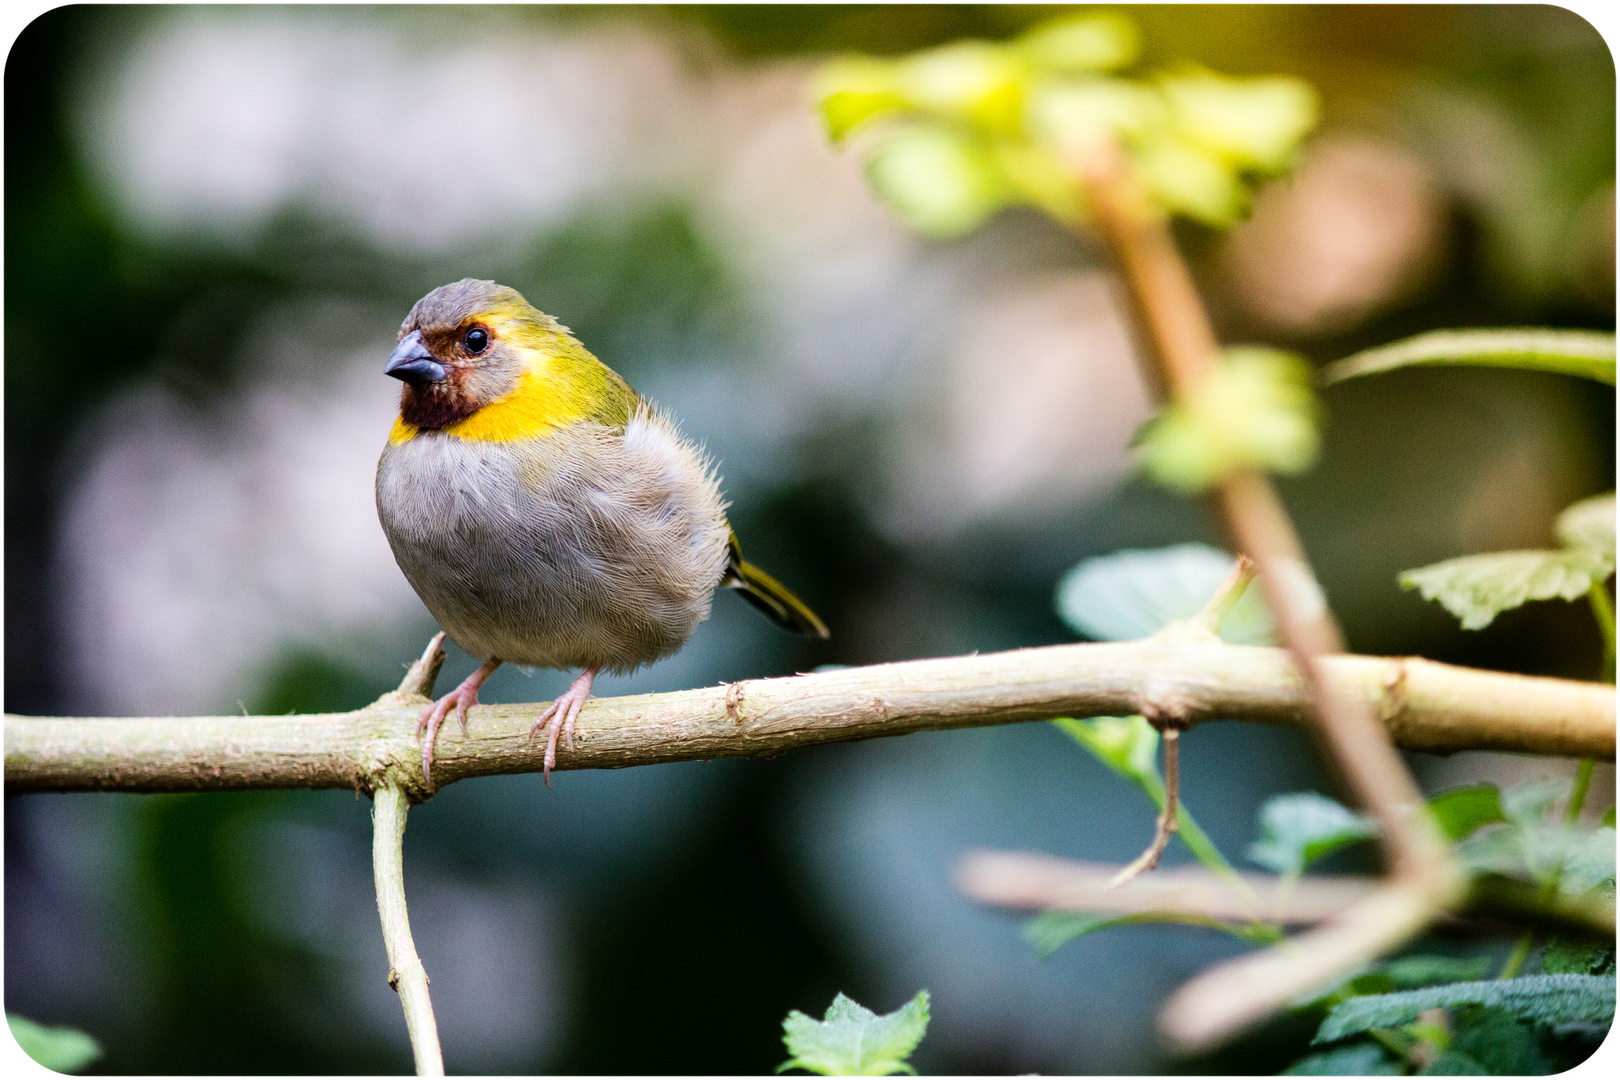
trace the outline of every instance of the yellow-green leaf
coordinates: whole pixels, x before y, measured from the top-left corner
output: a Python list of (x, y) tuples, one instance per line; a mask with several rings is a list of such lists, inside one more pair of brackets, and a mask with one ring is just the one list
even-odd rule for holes
[(1029, 102), (1029, 122), (1031, 129), (1039, 140), (1072, 156), (1081, 157), (1113, 139), (1136, 140), (1165, 125), (1168, 115), (1163, 98), (1149, 87), (1120, 79), (1089, 79), (1078, 81), (1043, 80), (1032, 90)]
[(1584, 597), (1593, 584), (1604, 581), (1614, 570), (1614, 555), (1582, 547), (1555, 551), (1510, 551), (1462, 557), (1401, 573), (1399, 580), (1403, 588), (1417, 589), (1426, 600), (1436, 600), (1460, 620), (1464, 629), (1479, 629), (1488, 625), (1499, 613), (1530, 601), (1557, 598), (1572, 600)]
[(1272, 173), (1287, 168), (1305, 136), (1319, 120), (1319, 104), (1315, 91), (1304, 81), (1288, 77), (1230, 78), (1202, 70), (1163, 78), (1159, 84), (1173, 111), (1180, 136), (1215, 155), (1234, 168)]
[(1144, 428), (1139, 447), (1146, 472), (1161, 483), (1188, 492), (1202, 491), (1240, 468), (1261, 468), (1287, 474), (1301, 473), (1314, 462), (1318, 449), (1317, 405), (1311, 392), (1309, 368), (1301, 358), (1285, 352), (1259, 348), (1227, 349), (1220, 364), (1179, 400), (1166, 409)]
[(1140, 34), (1134, 22), (1115, 12), (1101, 11), (1059, 17), (1042, 22), (1023, 35), (1016, 45), (1035, 68), (1065, 73), (1085, 73), (1113, 71), (1135, 62), (1140, 50)]
[(830, 140), (840, 142), (865, 122), (906, 109), (906, 101), (901, 93), (895, 63), (854, 55), (833, 61), (818, 71), (814, 94)]
[(1217, 156), (1198, 146), (1165, 135), (1144, 140), (1138, 147), (1135, 156), (1138, 173), (1158, 203), (1171, 212), (1181, 213), (1214, 227), (1230, 226), (1245, 213), (1249, 203), (1249, 192), (1229, 165)]
[(906, 102), (917, 109), (953, 119), (970, 121), (996, 131), (1015, 131), (1022, 124), (1024, 79), (1028, 69), (1022, 57), (1007, 47), (980, 41), (964, 41), (926, 50), (901, 60), (898, 69), (898, 87)]
[(949, 237), (963, 234), (983, 222), (1006, 202), (1006, 190), (994, 159), (983, 144), (941, 124), (910, 124), (885, 135), (867, 165), (868, 177), (877, 193), (912, 227), (930, 236)]

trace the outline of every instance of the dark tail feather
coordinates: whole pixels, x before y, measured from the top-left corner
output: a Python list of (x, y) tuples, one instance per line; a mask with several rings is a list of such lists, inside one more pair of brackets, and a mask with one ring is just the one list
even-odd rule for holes
[(830, 633), (827, 627), (808, 606), (768, 573), (742, 559), (734, 534), (731, 543), (731, 560), (722, 584), (738, 591), (741, 596), (781, 627), (810, 637), (827, 638)]

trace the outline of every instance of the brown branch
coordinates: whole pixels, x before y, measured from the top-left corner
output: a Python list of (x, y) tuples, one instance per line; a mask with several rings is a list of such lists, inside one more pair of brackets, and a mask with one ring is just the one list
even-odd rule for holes
[[(1256, 920), (1287, 925), (1310, 925), (1336, 918), (1376, 893), (1381, 883), (1378, 878), (1356, 875), (1311, 875), (1290, 883), (1274, 875), (1247, 873), (1239, 875), (1247, 892), (1222, 876), (1196, 865), (1165, 868), (1115, 889), (1110, 883), (1119, 871), (1115, 865), (1070, 860), (1037, 853), (981, 850), (965, 854), (955, 870), (955, 881), (964, 894), (981, 903), (1028, 911), (1060, 910), (1128, 914), (1155, 913), (1220, 921)], [(1592, 940), (1612, 940), (1616, 928), (1613, 904), (1595, 897), (1548, 896), (1536, 885), (1494, 875), (1482, 875), (1472, 881), (1467, 894), (1448, 913), (1470, 919), (1489, 919)]]
[[(659, 694), (591, 700), (580, 714), (576, 747), (559, 753), (558, 770), (625, 766), (732, 756), (766, 756), (812, 744), (1071, 716), (1124, 715), (1176, 716), (1184, 726), (1221, 718), (1292, 726), (1310, 723), (1310, 699), (1287, 652), (1169, 632), (1136, 642), (1054, 646), (991, 654), (879, 665)], [(393, 781), (416, 802), (431, 795), (422, 781), (416, 723), (427, 697), (401, 689), (356, 712), (325, 714), (175, 718), (5, 718), (6, 791), (13, 794), (37, 791), (190, 791), (258, 788), (371, 788)], [(1478, 671), (1421, 660), (1338, 656), (1321, 661), (1328, 683), (1373, 709), (1402, 747), (1436, 752), (1487, 749), (1614, 760), (1616, 701), (1610, 686)], [(529, 733), (544, 703), (475, 707), (466, 737), (452, 729), (441, 734), (433, 772), (436, 787), (473, 776), (540, 771), (544, 749)]]
[[(1422, 812), (1422, 794), (1366, 699), (1336, 687), (1327, 669), (1328, 657), (1343, 651), (1342, 638), (1286, 512), (1267, 476), (1245, 469), (1217, 484), (1213, 500), (1237, 550), (1254, 561), (1274, 625), (1309, 687), (1323, 741), (1349, 785), (1378, 822), (1392, 871), (1391, 888), (1344, 912), (1339, 923), (1314, 930), (1300, 949), (1282, 946), (1221, 965), (1178, 991), (1161, 1018), (1166, 1034), (1184, 1049), (1200, 1049), (1233, 1033), (1349, 964), (1362, 962), (1419, 931), (1430, 916), (1454, 900), (1466, 881), (1429, 815)], [(1105, 144), (1077, 163), (1076, 172), (1125, 281), (1163, 394), (1175, 400), (1191, 396), (1219, 362), (1219, 346), (1206, 312), (1160, 212), (1153, 207), (1121, 148)]]

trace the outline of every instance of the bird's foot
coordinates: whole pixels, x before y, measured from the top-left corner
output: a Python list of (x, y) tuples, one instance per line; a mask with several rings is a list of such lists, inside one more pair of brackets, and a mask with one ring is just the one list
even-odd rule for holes
[(569, 750), (573, 749), (574, 741), (575, 721), (583, 705), (590, 696), (592, 685), (597, 669), (591, 668), (586, 670), (575, 680), (567, 691), (552, 702), (540, 716), (531, 732), (531, 737), (545, 725), (548, 739), (543, 768), (543, 779), (549, 789), (549, 773), (555, 765), (559, 734), (566, 734)]
[(440, 727), (453, 706), (464, 736), (467, 731), (467, 709), (478, 704), (478, 691), (482, 684), (502, 662), (492, 658), (450, 692), (439, 699), (422, 714), (418, 724), (419, 737), (426, 729), (426, 736), (423, 741), (423, 772), (425, 781), (431, 785), (431, 767), (435, 742)]

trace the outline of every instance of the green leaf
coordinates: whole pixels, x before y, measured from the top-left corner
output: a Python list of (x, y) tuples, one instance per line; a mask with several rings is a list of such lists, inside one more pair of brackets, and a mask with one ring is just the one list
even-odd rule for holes
[(1504, 821), (1499, 790), (1493, 783), (1450, 789), (1435, 796), (1428, 801), (1428, 806), (1447, 839), (1454, 842), (1462, 839), (1484, 825)]
[(1330, 1042), (1376, 1028), (1391, 1028), (1410, 1023), (1427, 1009), (1472, 1004), (1496, 1008), (1528, 1021), (1549, 1024), (1613, 1021), (1616, 983), (1613, 976), (1561, 974), (1520, 977), (1515, 979), (1456, 983), (1416, 990), (1352, 998), (1333, 1007), (1313, 1041), (1317, 1043)]
[(1563, 861), (1559, 888), (1570, 895), (1579, 896), (1606, 884), (1612, 884), (1616, 876), (1616, 832), (1613, 826), (1605, 826), (1577, 836), (1570, 845)]
[(1188, 492), (1202, 491), (1240, 468), (1251, 467), (1292, 474), (1302, 472), (1314, 462), (1319, 443), (1316, 421), (1318, 408), (1310, 389), (1308, 366), (1296, 355), (1268, 349), (1238, 348), (1226, 350), (1220, 363), (1185, 396), (1144, 427), (1140, 442), (1143, 463), (1150, 476), (1164, 484)]
[(1377, 825), (1371, 818), (1357, 814), (1332, 799), (1314, 792), (1303, 792), (1272, 797), (1262, 806), (1259, 816), (1259, 838), (1249, 849), (1249, 859), (1284, 876), (1297, 876), (1313, 861), (1350, 844), (1376, 837)]
[(1437, 600), (1461, 621), (1463, 629), (1479, 629), (1488, 625), (1496, 615), (1530, 601), (1557, 598), (1576, 600), (1585, 596), (1594, 583), (1604, 582), (1614, 569), (1614, 555), (1583, 548), (1554, 551), (1513, 551), (1467, 556), (1404, 572), (1398, 577), (1402, 588), (1417, 589), (1426, 600)]
[(1288, 77), (1231, 78), (1204, 71), (1195, 71), (1161, 78), (1160, 87), (1170, 105), (1181, 136), (1235, 169), (1275, 173), (1289, 166), (1305, 135), (1316, 125), (1320, 109), (1316, 93), (1306, 82)]
[[(1063, 577), (1056, 592), (1057, 613), (1072, 629), (1092, 639), (1110, 641), (1139, 639), (1153, 634), (1172, 621), (1189, 619), (1202, 610), (1234, 567), (1234, 557), (1205, 544), (1189, 543), (1159, 549), (1122, 551), (1080, 562)], [(1259, 590), (1249, 589), (1222, 622), (1221, 638), (1233, 644), (1271, 644), (1275, 639)]]
[(1026, 63), (1016, 50), (982, 41), (961, 41), (917, 52), (899, 61), (897, 72), (900, 93), (910, 106), (933, 115), (975, 124), (989, 130), (1012, 134), (1020, 128), (1023, 118)]
[(16, 1014), (7, 1012), (6, 1017), (12, 1036), (25, 1053), (43, 1067), (59, 1073), (73, 1073), (81, 1070), (102, 1056), (103, 1050), (94, 1038), (82, 1031), (66, 1026), (46, 1026)]
[(1506, 1012), (1493, 1009), (1470, 1009), (1459, 1011), (1455, 1018), (1456, 1028), (1448, 1052), (1465, 1055), (1491, 1075), (1544, 1075), (1554, 1071), (1538, 1046), (1533, 1028)]
[(1208, 150), (1162, 132), (1139, 141), (1134, 156), (1138, 174), (1157, 202), (1169, 211), (1184, 214), (1213, 227), (1224, 227), (1232, 224), (1246, 212), (1249, 205), (1249, 192), (1229, 164)]
[(1548, 974), (1599, 974), (1612, 973), (1616, 950), (1611, 946), (1603, 946), (1580, 942), (1567, 941), (1554, 937), (1545, 948), (1542, 961), (1544, 972)]
[(1595, 332), (1528, 328), (1480, 330), (1442, 330), (1425, 333), (1387, 345), (1360, 352), (1325, 367), (1318, 378), (1325, 386), (1351, 378), (1412, 366), (1437, 365), (1493, 366), (1545, 371), (1573, 375), (1615, 385), (1616, 359), (1615, 335)]
[(1319, 1052), (1303, 1057), (1282, 1071), (1281, 1075), (1367, 1076), (1384, 1075), (1402, 1075), (1403, 1067), (1378, 1043), (1367, 1041)]
[(1522, 827), (1534, 827), (1547, 820), (1555, 805), (1569, 793), (1570, 783), (1564, 780), (1543, 779), (1523, 781), (1511, 786), (1500, 794), (1500, 803), (1505, 820)]
[(794, 1009), (783, 1022), (784, 1040), (791, 1057), (777, 1069), (779, 1073), (793, 1067), (824, 1075), (883, 1076), (901, 1072), (916, 1074), (906, 1060), (925, 1035), (929, 1020), (929, 993), (924, 989), (900, 1009), (880, 1017), (839, 992), (820, 1022)]
[(1490, 1075), (1492, 1071), (1471, 1056), (1460, 1051), (1448, 1049), (1438, 1054), (1435, 1059), (1419, 1071), (1417, 1075)]
[(1570, 506), (1559, 515), (1555, 525), (1555, 531), (1560, 543), (1567, 547), (1588, 549), (1607, 554), (1612, 562), (1616, 549), (1616, 497), (1614, 491), (1582, 500)]
[(1091, 933), (1130, 920), (1132, 916), (1123, 914), (1054, 910), (1048, 910), (1026, 921), (1021, 928), (1020, 936), (1031, 945), (1038, 958), (1043, 959), (1067, 943)]
[(1008, 195), (995, 161), (983, 143), (940, 124), (910, 123), (886, 134), (867, 163), (868, 178), (880, 197), (913, 228), (926, 235), (943, 238), (961, 235), (976, 227), (1005, 204)]
[(1116, 70), (1135, 62), (1140, 51), (1140, 34), (1134, 22), (1114, 12), (1101, 11), (1058, 17), (1041, 22), (1019, 38), (1016, 46), (1033, 66), (1039, 70), (1069, 74), (1098, 73)]

